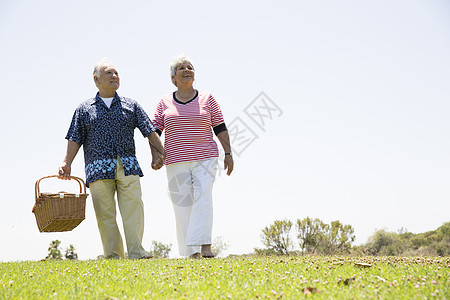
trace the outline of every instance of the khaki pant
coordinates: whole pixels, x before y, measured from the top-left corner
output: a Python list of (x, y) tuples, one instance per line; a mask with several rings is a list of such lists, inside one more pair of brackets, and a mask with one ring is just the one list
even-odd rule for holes
[(118, 156), (117, 161), (117, 167), (115, 180), (98, 180), (89, 184), (92, 199), (103, 247), (105, 257), (110, 258), (118, 257), (125, 258), (123, 243), (116, 220), (116, 209), (115, 194), (117, 191), (117, 201), (122, 219), (128, 254), (129, 258), (134, 259), (141, 258), (147, 254), (142, 246), (143, 233), (144, 229), (144, 214), (140, 182), (139, 176), (135, 175), (125, 176), (121, 160)]

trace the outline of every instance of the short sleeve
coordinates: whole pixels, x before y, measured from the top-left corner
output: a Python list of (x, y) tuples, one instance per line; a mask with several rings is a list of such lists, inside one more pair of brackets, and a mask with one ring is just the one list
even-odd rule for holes
[(66, 136), (66, 139), (75, 142), (79, 144), (83, 144), (85, 140), (86, 135), (85, 122), (83, 118), (83, 111), (82, 106), (79, 106), (75, 111), (72, 119), (70, 127)]
[(219, 105), (213, 96), (210, 93), (208, 100), (208, 105), (210, 109), (211, 117), (211, 123), (212, 127), (215, 127), (225, 122), (224, 121), (224, 120), (221, 109)]
[(150, 134), (156, 130), (155, 126), (153, 124), (147, 114), (140, 105), (136, 102), (135, 105), (136, 125), (137, 127), (145, 138), (149, 136)]
[(164, 99), (161, 99), (157, 106), (154, 117), (153, 122), (153, 123), (156, 127), (156, 128), (162, 132), (164, 129), (164, 109), (165, 111)]

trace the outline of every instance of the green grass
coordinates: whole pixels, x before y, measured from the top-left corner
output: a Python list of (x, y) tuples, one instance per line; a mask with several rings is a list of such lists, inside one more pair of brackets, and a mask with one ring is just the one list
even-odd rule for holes
[(193, 260), (185, 259), (125, 260), (68, 261), (14, 262), (0, 263), (0, 299), (153, 299), (229, 299), (296, 299), (300, 298), (317, 299), (450, 299), (450, 258), (433, 258), (427, 257), (413, 258), (391, 257), (292, 257), (238, 257), (234, 258)]

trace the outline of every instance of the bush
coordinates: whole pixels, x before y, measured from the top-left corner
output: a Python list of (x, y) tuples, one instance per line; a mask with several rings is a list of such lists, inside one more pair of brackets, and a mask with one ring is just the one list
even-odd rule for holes
[(68, 249), (67, 247), (65, 254), (65, 258), (71, 260), (77, 260), (78, 258), (78, 256), (76, 252), (75, 251), (75, 247), (72, 245), (70, 245)]
[(151, 250), (147, 253), (155, 258), (168, 258), (171, 250), (172, 244), (164, 244), (160, 242), (156, 241), (152, 241)]
[(350, 225), (344, 225), (337, 221), (332, 221), (330, 225), (325, 225), (323, 235), (320, 245), (320, 253), (327, 255), (346, 254), (350, 253), (351, 245), (355, 241), (354, 228)]
[(59, 240), (56, 240), (52, 241), (48, 249), (49, 252), (46, 258), (44, 259), (55, 260), (61, 260), (62, 258), (61, 252), (59, 248), (59, 246), (61, 242)]
[(308, 217), (302, 220), (297, 219), (297, 229), (300, 248), (303, 254), (314, 254), (333, 255), (337, 254), (350, 253), (351, 245), (355, 241), (354, 228), (350, 225), (344, 225), (337, 221), (333, 221), (329, 224), (327, 224), (317, 218), (313, 220)]
[(292, 226), (292, 222), (287, 220), (281, 220), (283, 221), (276, 220), (273, 225), (267, 226), (262, 230), (261, 238), (264, 244), (268, 249), (277, 254), (287, 255), (292, 244), (290, 237), (290, 230)]
[[(343, 225), (338, 221), (334, 221), (327, 225), (322, 221), (318, 219), (312, 219), (308, 217), (302, 220), (298, 219), (296, 223), (298, 243), (300, 248), (301, 254), (317, 254), (332, 255), (346, 253), (350, 253), (351, 245), (354, 241), (355, 237), (353, 227), (349, 225)], [(284, 255), (289, 254), (293, 245), (290, 236), (290, 230), (292, 226), (292, 222), (288, 220), (277, 220), (272, 225), (265, 227), (262, 231), (261, 237), (266, 249), (255, 249), (255, 253), (259, 255), (268, 255), (275, 254)]]
[(308, 217), (302, 220), (298, 219), (296, 224), (297, 232), (297, 237), (299, 240), (299, 244), (302, 254), (317, 254), (319, 246), (321, 242), (324, 238), (324, 233), (326, 224), (316, 218), (314, 220)]
[(272, 249), (264, 248), (262, 249), (258, 248), (254, 248), (255, 254), (259, 256), (268, 256), (277, 255), (281, 255), (281, 254)]
[(352, 249), (356, 252), (362, 252), (371, 255), (385, 256), (383, 255), (394, 256), (446, 256), (450, 255), (450, 222), (445, 223), (436, 230), (423, 233), (415, 234), (401, 230), (400, 233), (390, 232), (383, 230), (376, 231), (374, 235), (370, 237), (368, 242), (365, 245)]
[(229, 248), (229, 244), (226, 242), (225, 242), (223, 237), (221, 236), (215, 238), (211, 246), (211, 251), (217, 256), (218, 256), (224, 252), (225, 250)]

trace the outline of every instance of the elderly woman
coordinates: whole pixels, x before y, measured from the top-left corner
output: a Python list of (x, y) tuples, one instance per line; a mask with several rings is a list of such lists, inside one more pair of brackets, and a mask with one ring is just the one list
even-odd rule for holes
[[(219, 152), (213, 137), (213, 132), (217, 137), (225, 151), (224, 162), (224, 168), (229, 176), (233, 170), (233, 161), (228, 133), (220, 107), (211, 93), (194, 89), (195, 71), (192, 63), (185, 55), (180, 55), (170, 64), (171, 80), (178, 90), (162, 97), (157, 106), (153, 123), (157, 127), (157, 131), (160, 135), (165, 129), (165, 144), (166, 158), (164, 162), (166, 166), (169, 193), (173, 206), (176, 220), (178, 245), (180, 255), (195, 258), (209, 258), (214, 256), (211, 250), (212, 223), (213, 219), (212, 189), (217, 169)], [(152, 149), (153, 158), (152, 167), (158, 170), (163, 164), (162, 159), (160, 159), (156, 150)]]

